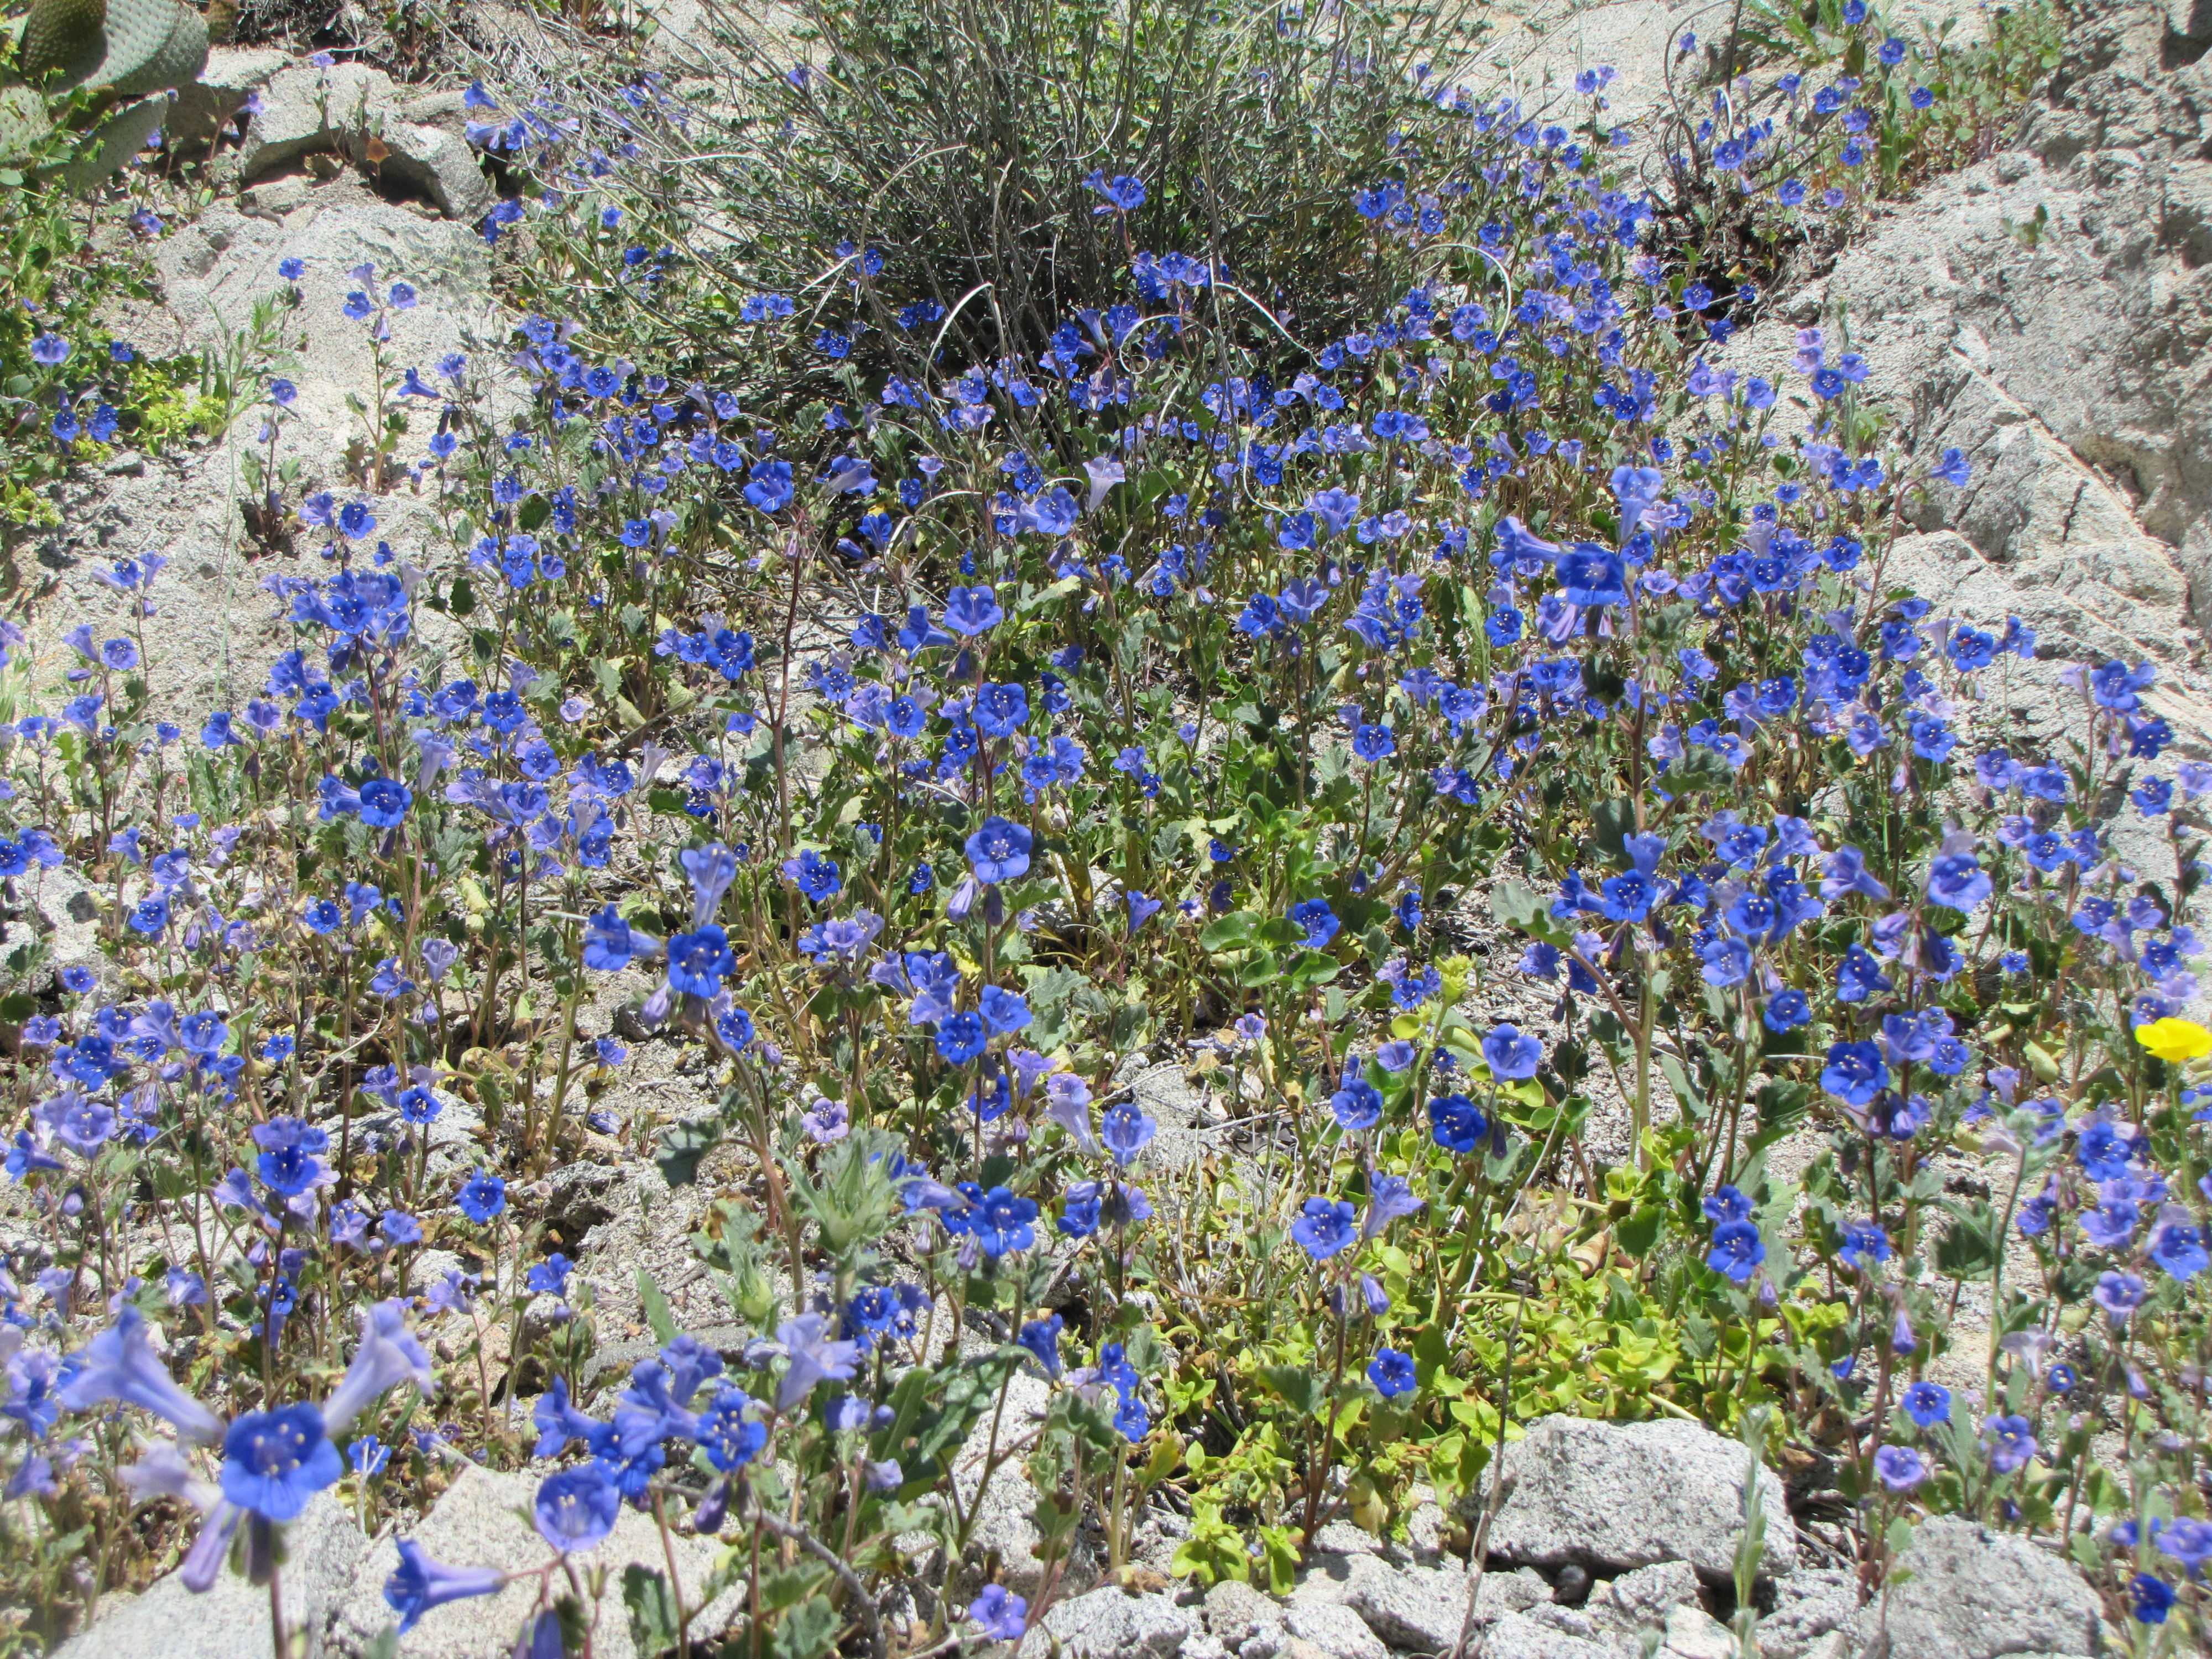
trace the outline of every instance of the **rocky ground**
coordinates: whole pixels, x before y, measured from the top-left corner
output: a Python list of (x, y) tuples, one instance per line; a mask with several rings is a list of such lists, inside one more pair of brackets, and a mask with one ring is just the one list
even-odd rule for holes
[[(2212, 611), (2212, 22), (2203, 0), (2108, 6), (2075, 32), (2067, 63), (2012, 146), (1899, 206), (1723, 354), (1727, 367), (1765, 373), (1788, 358), (1796, 325), (1840, 317), (1920, 457), (1957, 446), (1976, 463), (1969, 487), (1936, 486), (1885, 572), (1984, 619), (2016, 613), (2038, 629), (2044, 650), (2002, 693), (2023, 746), (2050, 748), (2079, 726), (2064, 668), (2117, 655), (2160, 665), (2154, 701), (2193, 755), (2212, 746), (2212, 688), (2203, 647)], [(258, 584), (306, 568), (283, 543), (246, 533), (246, 455), (254, 452), (336, 483), (361, 427), (349, 400), (377, 374), (377, 348), (341, 313), (347, 269), (366, 259), (422, 290), (381, 355), (393, 367), (496, 350), (508, 327), (476, 230), (492, 187), (462, 143), (459, 93), (405, 86), (354, 65), (325, 71), (270, 49), (218, 49), (172, 126), (210, 144), (216, 203), (157, 246), (160, 300), (116, 323), (151, 346), (234, 352), (289, 256), (309, 261), (297, 302), (276, 308), (276, 349), (301, 395), (271, 443), (252, 409), (219, 441), (176, 457), (126, 457), (64, 489), (66, 524), (31, 547), (44, 582), (32, 625), (37, 674), (58, 672), (70, 626), (120, 623), (122, 601), (92, 575), (109, 558), (159, 547), (173, 558), (150, 670), (157, 690), (193, 711), (239, 702), (287, 641)], [(1479, 1652), (1490, 1659), (1725, 1656), (1743, 1452), (1692, 1424), (1544, 1421), (1507, 1455), (1516, 1484), (1495, 1522), (1488, 1573), (1471, 1583), (1460, 1519), (1425, 1505), (1398, 1543), (1335, 1524), (1290, 1596), (1166, 1581), (1182, 1519), (1162, 1510), (1139, 1532), (1130, 1580), (1060, 1600), (1041, 1625), (1069, 1659), (1310, 1659)], [(1769, 1659), (1972, 1659), (2107, 1651), (2096, 1596), (2055, 1554), (1954, 1519), (1922, 1528), (1900, 1586), (1862, 1608), (1848, 1574), (1790, 1519), (1776, 1482), (1758, 1599)], [(731, 1154), (679, 1191), (619, 1135), (536, 1193), (596, 1289), (606, 1378), (648, 1350), (634, 1278), (649, 1269), (695, 1331), (723, 1318), (684, 1242), (707, 1192), (744, 1174)], [(288, 1594), (310, 1612), (311, 1656), (361, 1654), (382, 1629), (396, 1520), (441, 1560), (527, 1565), (538, 1556), (521, 1510), (535, 1479), (465, 1467), (428, 1515), (374, 1518), (369, 1535), (326, 1495), (294, 1530)], [(1713, 9), (1637, 0), (1585, 8), (1549, 0), (1516, 15), (1484, 56), (1501, 85), (1560, 84), (1585, 64), (1616, 64), (1623, 106), (1650, 111), (1666, 99), (1669, 43)], [(1196, 1167), (1261, 1168), (1265, 1114), (1228, 1072), (1164, 1053), (1131, 1057), (1120, 1076), (1164, 1125), (1138, 1176), (1168, 1194)], [(200, 1599), (170, 1580), (107, 1611), (63, 1651), (76, 1659), (265, 1654), (269, 1626), (260, 1594), (228, 1577)], [(1486, 965), (1468, 1012), (1558, 1035), (1550, 993), (1521, 980), (1477, 890), (1453, 921)], [(707, 1079), (676, 1066), (674, 1045), (646, 1041), (605, 1103), (622, 1126), (708, 1109)], [(489, 1655), (510, 1639), (528, 1591), (432, 1612), (401, 1649), (422, 1656)], [(1010, 1468), (985, 1495), (979, 1540), (1017, 1589), (1035, 1586), (1027, 1488)], [(507, 71), (568, 46), (524, 15), (478, 5), (455, 15), (462, 46)], [(389, 535), (440, 545), (426, 498), (397, 477), (375, 501)], [(673, 70), (696, 52), (696, 4), (663, 4), (653, 51)], [(651, 1525), (628, 1515), (601, 1559), (668, 1567)], [(1590, 1150), (1611, 1160), (1627, 1153), (1625, 1114), (1602, 1086)], [(883, 1617), (926, 1615), (937, 1574), (925, 1559)], [(456, 1170), (468, 1158), (471, 1114), (457, 1100), (440, 1121)], [(60, 890), (36, 896), (64, 948), (84, 930)], [(675, 1567), (689, 1597), (705, 1586), (708, 1547), (679, 1541)], [(597, 1653), (630, 1652), (618, 1600), (601, 1611)], [(641, 985), (616, 980), (585, 1020), (596, 1035)], [(1778, 1169), (1809, 1156), (1810, 1138), (1778, 1150)], [(1015, 1412), (1042, 1400), (1042, 1383), (1021, 1381)], [(452, 1262), (421, 1261), (418, 1284)]]
[[(1486, 1570), (1478, 1577), (1443, 1543), (1453, 1520), (1432, 1504), (1414, 1511), (1403, 1542), (1385, 1542), (1346, 1522), (1328, 1525), (1291, 1592), (1279, 1598), (1233, 1580), (1205, 1589), (1165, 1577), (1181, 1525), (1172, 1515), (1154, 1516), (1139, 1533), (1125, 1583), (1094, 1587), (1096, 1565), (1071, 1578), (1024, 1645), (1034, 1652), (1048, 1636), (1064, 1659), (1345, 1659), (1466, 1654), (1494, 1659), (1735, 1659), (1733, 1571), (1746, 1466), (1742, 1448), (1691, 1423), (1613, 1424), (1553, 1417), (1534, 1424), (1504, 1458), (1511, 1492), (1495, 1517)], [(1812, 1564), (1771, 1471), (1761, 1471), (1771, 1520), (1758, 1575), (1759, 1642), (1766, 1659), (1996, 1659), (2004, 1654), (2080, 1659), (2112, 1650), (2096, 1594), (2057, 1557), (2021, 1539), (1950, 1517), (1923, 1525), (1904, 1563), (1910, 1576), (1863, 1607), (1849, 1571)], [(364, 1655), (389, 1620), (381, 1584), (398, 1562), (389, 1527), (369, 1538), (327, 1493), (294, 1526), (285, 1592), (310, 1623), (309, 1659)], [(264, 1596), (229, 1577), (198, 1598), (172, 1578), (125, 1601), (60, 1650), (61, 1659), (240, 1659), (270, 1652)], [(436, 1559), (523, 1569), (537, 1566), (544, 1553), (526, 1518), (536, 1478), (469, 1468), (408, 1534)], [(401, 1645), (420, 1659), (483, 1659), (503, 1651), (536, 1592), (520, 1582), (499, 1596), (434, 1608)], [(596, 1554), (614, 1583), (632, 1563), (666, 1572), (672, 1559), (648, 1519), (629, 1511)], [(1011, 1483), (987, 1500), (980, 1535), (1005, 1553), (1006, 1583), (1036, 1590), (1016, 1554), (1029, 1501)], [(942, 1564), (925, 1559), (878, 1611), (894, 1637), (928, 1608)], [(672, 1560), (689, 1609), (708, 1593), (713, 1547), (678, 1537)], [(618, 1599), (610, 1595), (593, 1626), (600, 1659), (632, 1659), (631, 1637)], [(737, 1610), (728, 1592), (699, 1610), (693, 1629), (703, 1638)]]

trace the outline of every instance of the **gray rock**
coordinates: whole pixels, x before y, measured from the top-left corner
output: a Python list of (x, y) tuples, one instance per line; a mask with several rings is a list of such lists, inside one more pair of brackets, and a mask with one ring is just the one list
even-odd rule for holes
[(1668, 1613), (1663, 1623), (1663, 1653), (1669, 1659), (1736, 1659), (1741, 1650), (1735, 1635), (1698, 1605), (1678, 1605)]
[[(1982, 562), (1963, 568), (1980, 607), (2009, 586), (2011, 612), (2046, 614), (2045, 656), (2150, 658), (2204, 710), (2209, 688), (2188, 665), (2212, 616), (2212, 392), (2199, 368), (2212, 331), (2212, 289), (2203, 275), (2212, 250), (2212, 166), (2204, 161), (2203, 58), (2172, 49), (2171, 9), (2206, 15), (2192, 0), (2135, 1), (2075, 13), (2063, 69), (2024, 122), (2016, 147), (1932, 185), (1842, 253), (1820, 295), (1827, 316), (1848, 312), (1851, 342), (1869, 368), (1864, 394), (1899, 412), (1919, 471), (1956, 447), (1974, 465), (1963, 489), (1938, 483), (1907, 509), (1919, 531), (1954, 530), (1978, 550)], [(1796, 315), (1771, 314), (1720, 354), (1731, 368), (1791, 380), (1794, 329), (1815, 318), (1802, 306)]]
[[(1686, 1561), (1709, 1582), (1723, 1583), (1733, 1576), (1747, 1455), (1741, 1444), (1695, 1424), (1669, 1419), (1620, 1425), (1554, 1415), (1529, 1424), (1525, 1438), (1505, 1447), (1504, 1465), (1517, 1484), (1497, 1516), (1489, 1540), (1490, 1553), (1504, 1561), (1546, 1568), (1579, 1563), (1596, 1572), (1619, 1573), (1668, 1561)], [(1767, 1529), (1760, 1564), (1762, 1576), (1778, 1577), (1796, 1568), (1797, 1537), (1779, 1479), (1761, 1468)]]
[(65, 866), (52, 870), (36, 869), (9, 883), (18, 900), (0, 933), (0, 957), (9, 954), (36, 935), (44, 938), (46, 955), (42, 967), (27, 977), (0, 966), (0, 988), (43, 993), (58, 986), (60, 971), (75, 965), (88, 968), (110, 989), (120, 987), (119, 967), (100, 948), (99, 930), (102, 895), (93, 890), (76, 872)]
[[(488, 250), (471, 232), (377, 199), (349, 178), (314, 191), (311, 204), (280, 222), (216, 206), (157, 243), (152, 254), (169, 313), (184, 332), (179, 348), (222, 352), (226, 338), (252, 332), (255, 306), (287, 289), (277, 266), (293, 256), (306, 262), (298, 305), (277, 307), (277, 348), (290, 358), (283, 371), (300, 389), (276, 441), (276, 465), (298, 466), (301, 489), (329, 488), (355, 500), (365, 494), (346, 453), (363, 429), (347, 398), (364, 395), (374, 381), (374, 349), (366, 327), (343, 316), (353, 265), (373, 263), (380, 283), (402, 276), (417, 289), (422, 303), (392, 316), (386, 361), (433, 374), (441, 356), (464, 353), (487, 382), (501, 417), (517, 401), (493, 346), (507, 334), (504, 315), (490, 300)], [(29, 629), (38, 660), (58, 661), (67, 653), (60, 636), (82, 622), (104, 638), (125, 629), (128, 601), (94, 577), (112, 559), (158, 547), (172, 559), (156, 587), (146, 674), (167, 716), (193, 727), (210, 708), (238, 708), (263, 684), (270, 662), (292, 642), (292, 629), (257, 585), (269, 574), (326, 576), (329, 569), (306, 533), (266, 548), (250, 565), (240, 515), (246, 453), (266, 452), (257, 430), (266, 404), (250, 404), (234, 428), (198, 451), (150, 458), (143, 477), (104, 478), (68, 497), (60, 526), (33, 532), (25, 551), (56, 575)], [(382, 537), (434, 566), (441, 544), (431, 502), (406, 488), (390, 488), (370, 501)], [(398, 459), (419, 460), (429, 436), (418, 415)]]
[[(994, 1412), (987, 1410), (969, 1434), (952, 1467), (963, 1510), (973, 1520), (963, 1559), (978, 1574), (994, 1553), (999, 1564), (998, 1580), (1024, 1597), (1034, 1596), (1042, 1583), (1046, 1565), (1034, 1552), (1042, 1539), (1032, 1514), (1039, 1497), (1026, 1476), (1023, 1455), (1006, 1457), (1007, 1449), (1032, 1438), (1050, 1401), (1050, 1388), (1042, 1378), (1025, 1370), (1012, 1377), (997, 1426), (997, 1454), (1002, 1459), (985, 1486), (982, 1474), (991, 1454)], [(1096, 1559), (1078, 1536), (1072, 1543), (1061, 1583), (1064, 1591), (1081, 1590), (1097, 1581)]]
[(1636, 1570), (1594, 1589), (1586, 1604), (1586, 1610), (1601, 1626), (1630, 1638), (1648, 1628), (1662, 1628), (1676, 1607), (1699, 1605), (1700, 1583), (1694, 1571), (1686, 1562), (1672, 1561)]
[[(409, 99), (383, 73), (358, 64), (342, 63), (326, 70), (304, 64), (270, 76), (240, 151), (240, 179), (245, 185), (289, 169), (313, 154), (343, 154), (384, 185), (398, 185), (428, 201), (447, 217), (473, 223), (490, 207), (495, 191), (459, 131), (459, 111)], [(423, 125), (408, 118), (407, 112), (435, 110), (449, 125)]]
[(1610, 1648), (1589, 1636), (1573, 1634), (1553, 1623), (1523, 1613), (1511, 1615), (1492, 1626), (1484, 1637), (1480, 1659), (1617, 1659)]
[(1280, 1604), (1244, 1582), (1226, 1578), (1210, 1587), (1204, 1598), (1201, 1615), (1206, 1630), (1234, 1650), (1257, 1631), (1282, 1629), (1285, 1613)]
[(1761, 1619), (1758, 1632), (1765, 1659), (1804, 1659), (1821, 1639), (1847, 1624), (1859, 1608), (1856, 1574), (1849, 1570), (1804, 1568), (1776, 1583), (1773, 1609)]
[[(58, 1649), (54, 1659), (112, 1659), (125, 1654), (134, 1659), (273, 1659), (269, 1593), (227, 1569), (207, 1592), (195, 1595), (172, 1572), (140, 1595), (111, 1601), (98, 1621)], [(319, 1659), (333, 1650), (326, 1638), (331, 1622), (368, 1546), (349, 1512), (328, 1492), (318, 1495), (285, 1533), (285, 1558), (279, 1581), (288, 1626), (305, 1632), (307, 1659)]]
[[(1468, 1580), (1463, 1569), (1450, 1562), (1442, 1568), (1396, 1563), (1375, 1554), (1317, 1556), (1289, 1600), (1291, 1607), (1339, 1604), (1358, 1615), (1377, 1637), (1393, 1648), (1432, 1652), (1448, 1651), (1457, 1641), (1467, 1611)], [(1480, 1630), (1506, 1616), (1551, 1600), (1551, 1588), (1535, 1572), (1498, 1570), (1485, 1573), (1477, 1597), (1474, 1627)]]
[(1846, 1653), (1855, 1659), (1999, 1659), (1999, 1656), (2092, 1656), (2106, 1650), (2100, 1632), (2100, 1598), (2069, 1565), (2018, 1535), (1988, 1532), (1964, 1517), (1939, 1516), (1923, 1522), (1897, 1567), (1909, 1576), (1856, 1612), (1844, 1628)]
[(1196, 1614), (1164, 1595), (1130, 1595), (1110, 1585), (1055, 1604), (1045, 1614), (1041, 1627), (1060, 1644), (1062, 1659), (1176, 1659), (1199, 1630)]
[(274, 49), (212, 46), (197, 82), (180, 87), (165, 130), (169, 144), (187, 155), (208, 149), (252, 98), (291, 61), (286, 53)]
[(1332, 1659), (1388, 1659), (1389, 1650), (1359, 1615), (1346, 1606), (1318, 1601), (1299, 1601), (1294, 1598), (1285, 1609), (1285, 1627), (1291, 1635), (1310, 1643)]
[[(540, 1480), (534, 1474), (493, 1473), (471, 1465), (408, 1535), (433, 1559), (453, 1565), (485, 1565), (512, 1571), (535, 1569), (547, 1560), (550, 1551), (526, 1519)], [(454, 1602), (430, 1610), (400, 1642), (399, 1652), (411, 1659), (471, 1659), (507, 1651), (537, 1601), (535, 1577), (511, 1583), (497, 1595)], [(594, 1652), (606, 1659), (637, 1659), (618, 1587), (623, 1569), (634, 1562), (665, 1574), (667, 1565), (661, 1537), (651, 1517), (625, 1505), (610, 1536), (588, 1554), (576, 1558), (580, 1568), (606, 1567), (615, 1589), (602, 1602), (592, 1638)], [(370, 1547), (353, 1574), (331, 1636), (336, 1652), (345, 1656), (361, 1654), (395, 1618), (383, 1596), (384, 1583), (398, 1564), (396, 1546), (387, 1538)], [(685, 1607), (696, 1607), (718, 1552), (711, 1543), (679, 1534), (672, 1540)], [(740, 1603), (734, 1591), (702, 1610), (690, 1626), (695, 1643), (720, 1634)]]

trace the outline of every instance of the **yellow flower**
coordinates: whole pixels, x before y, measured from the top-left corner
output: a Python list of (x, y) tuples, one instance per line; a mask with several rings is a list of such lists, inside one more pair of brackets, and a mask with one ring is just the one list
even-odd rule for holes
[(2167, 1018), (2134, 1028), (2138, 1042), (2159, 1058), (2170, 1064), (2178, 1064), (2201, 1058), (2212, 1051), (2212, 1031), (2192, 1021)]

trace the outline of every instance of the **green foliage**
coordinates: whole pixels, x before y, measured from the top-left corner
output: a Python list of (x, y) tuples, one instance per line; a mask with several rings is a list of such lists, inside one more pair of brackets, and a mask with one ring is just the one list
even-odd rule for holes
[[(682, 307), (639, 307), (618, 281), (592, 283), (594, 323), (658, 356), (719, 360), (737, 308), (753, 289), (787, 289), (811, 307), (841, 290), (857, 291), (868, 331), (854, 337), (852, 366), (908, 369), (939, 346), (975, 362), (1036, 352), (1064, 319), (1122, 300), (1132, 252), (1181, 251), (1216, 263), (1216, 312), (1249, 339), (1319, 341), (1373, 310), (1402, 267), (1389, 243), (1343, 209), (1351, 188), (1403, 176), (1392, 142), (1451, 67), (1470, 57), (1486, 24), (1478, 8), (1353, 3), (1304, 9), (1183, 0), (954, 3), (951, 0), (807, 0), (794, 9), (739, 3), (710, 11), (717, 32), (700, 65), (714, 92), (685, 112), (683, 133), (655, 127), (646, 141), (664, 193), (641, 221), (595, 243), (564, 239), (516, 274), (532, 299), (606, 275), (618, 243), (666, 240), (698, 274)], [(1085, 182), (1097, 175), (1142, 179), (1144, 203), (1124, 213)], [(780, 399), (836, 392), (836, 374), (773, 386)], [(917, 304), (937, 308), (927, 322), (901, 322), (899, 313)]]

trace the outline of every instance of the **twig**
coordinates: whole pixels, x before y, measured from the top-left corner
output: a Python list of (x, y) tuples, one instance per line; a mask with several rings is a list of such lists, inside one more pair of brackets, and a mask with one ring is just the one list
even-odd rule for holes
[(1525, 1309), (1525, 1296), (1517, 1308), (1514, 1325), (1507, 1334), (1498, 1405), (1499, 1420), (1489, 1491), (1469, 1553), (1469, 1588), (1462, 1627), (1449, 1659), (1463, 1659), (1474, 1626), (1480, 1589), (1485, 1571), (1488, 1534), (1497, 1514), (1517, 1483), (1516, 1478), (1506, 1475), (1502, 1463), (1510, 1397), (1510, 1383), (1514, 1348)]
[(779, 1537), (795, 1543), (831, 1569), (853, 1597), (869, 1637), (872, 1659), (888, 1659), (887, 1644), (876, 1608), (861, 1580), (843, 1559), (799, 1525), (778, 1517), (762, 1508), (755, 1498), (752, 1514), (740, 1517), (743, 1524), (756, 1525)]

